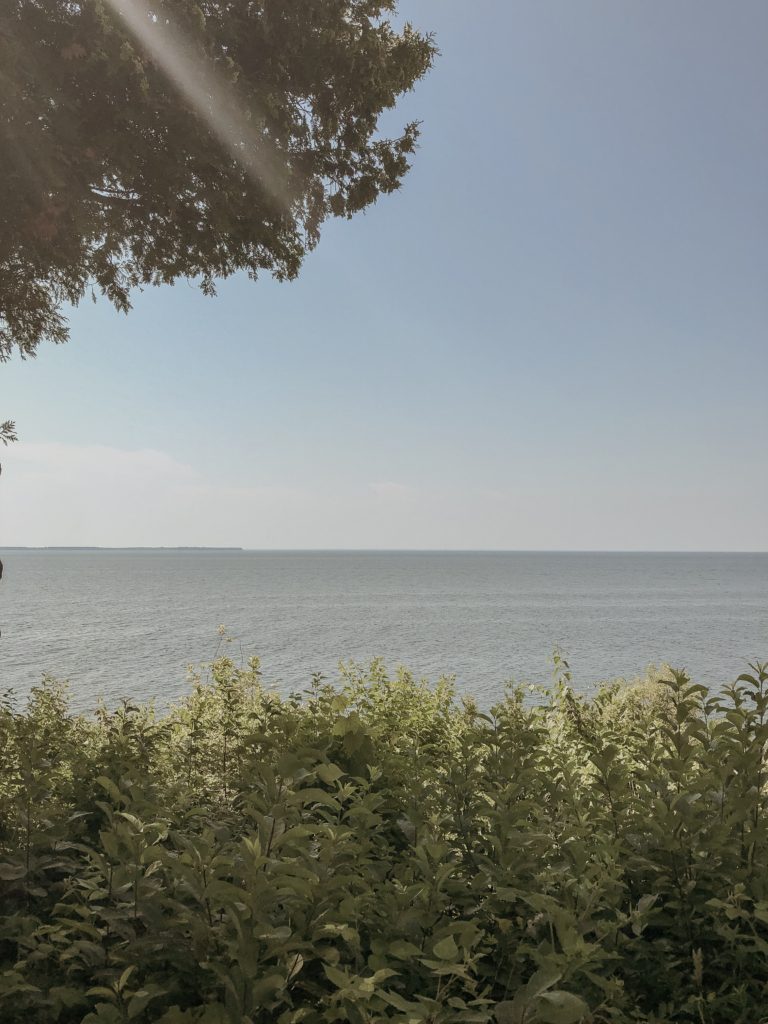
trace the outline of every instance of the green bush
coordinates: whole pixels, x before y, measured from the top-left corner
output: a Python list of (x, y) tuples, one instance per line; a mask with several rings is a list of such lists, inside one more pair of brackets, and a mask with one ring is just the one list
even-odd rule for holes
[(567, 665), (559, 660), (557, 684), (534, 695), (513, 687), (488, 715), (455, 696), (447, 680), (432, 688), (403, 671), (390, 679), (379, 661), (365, 671), (349, 666), (335, 689), (316, 677), (307, 693), (282, 698), (264, 688), (256, 659), (243, 669), (222, 657), (193, 682), (191, 694), (165, 713), (131, 703), (87, 717), (69, 712), (64, 687), (48, 679), (21, 709), (7, 698), (0, 709), (0, 1020), (5, 1024), (149, 1024), (320, 1024), (324, 1022), (495, 1022), (502, 1024), (695, 1021), (703, 1024), (768, 1022), (768, 795), (765, 754), (768, 737), (768, 667), (759, 664), (715, 696), (679, 672), (641, 685), (607, 684), (590, 700), (572, 692)]

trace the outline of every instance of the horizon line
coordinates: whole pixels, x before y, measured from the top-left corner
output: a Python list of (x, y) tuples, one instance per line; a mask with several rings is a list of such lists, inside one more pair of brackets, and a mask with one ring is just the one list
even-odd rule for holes
[(612, 548), (608, 549), (586, 548), (465, 548), (373, 547), (281, 547), (265, 548), (222, 545), (0, 545), (0, 551), (211, 551), (274, 554), (345, 554), (409, 554), (614, 554), (732, 554), (759, 555), (768, 554), (768, 549), (714, 549)]

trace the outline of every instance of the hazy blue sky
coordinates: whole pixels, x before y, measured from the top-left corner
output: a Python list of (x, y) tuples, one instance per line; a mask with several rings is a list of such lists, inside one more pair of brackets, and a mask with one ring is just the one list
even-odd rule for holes
[(403, 189), (354, 221), (332, 223), (295, 284), (230, 280), (211, 301), (186, 284), (138, 295), (127, 319), (102, 302), (75, 311), (70, 345), (42, 349), (37, 360), (0, 365), (0, 415), (15, 417), (24, 442), (2, 454), (0, 525), (2, 544), (227, 544), (251, 547), (361, 547), (663, 549), (768, 549), (768, 62), (768, 3), (756, 0), (463, 2), (456, 0), (409, 0), (401, 11), (436, 34), (442, 54), (434, 70), (389, 120), (423, 119), (421, 148)]

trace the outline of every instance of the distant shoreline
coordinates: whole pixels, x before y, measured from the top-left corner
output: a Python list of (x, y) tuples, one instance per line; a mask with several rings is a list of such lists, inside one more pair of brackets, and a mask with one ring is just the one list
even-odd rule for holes
[(241, 547), (176, 546), (129, 546), (123, 547), (111, 546), (107, 547), (103, 546), (9, 546), (0, 548), (4, 551), (232, 551), (236, 552), (246, 550)]

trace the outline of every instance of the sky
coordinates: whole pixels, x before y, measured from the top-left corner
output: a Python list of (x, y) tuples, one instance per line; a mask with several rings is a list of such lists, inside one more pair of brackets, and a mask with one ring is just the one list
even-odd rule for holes
[(768, 117), (768, 7), (763, 0), (677, 0), (676, 4), (597, 0), (466, 4), (457, 0), (406, 0), (400, 13), (434, 34), (441, 53), (434, 69), (384, 120), (391, 132), (415, 117), (423, 122), (419, 149), (402, 189), (351, 221), (329, 223), (295, 283), (230, 279), (211, 300), (187, 283), (138, 294), (127, 318), (102, 300), (73, 311), (69, 344), (41, 347), (37, 359), (0, 364), (0, 419), (14, 417), (22, 441), (0, 452), (0, 543), (4, 545), (216, 545), (256, 548), (380, 548), (612, 550), (768, 550)]

